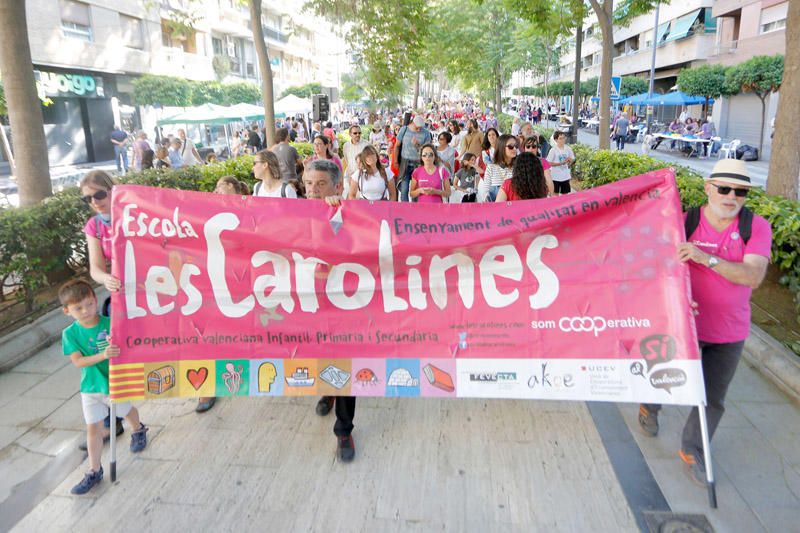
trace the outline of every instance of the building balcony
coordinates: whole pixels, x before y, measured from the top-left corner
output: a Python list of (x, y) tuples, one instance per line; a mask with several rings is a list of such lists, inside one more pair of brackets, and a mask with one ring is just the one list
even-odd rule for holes
[(185, 52), (178, 48), (165, 48), (158, 53), (152, 55), (152, 73), (166, 75), (182, 77), (194, 80), (210, 80), (215, 79), (215, 76), (212, 64), (212, 58), (195, 54)]
[(740, 40), (720, 43), (715, 43), (708, 56), (708, 63), (727, 65), (734, 65), (745, 61), (757, 55), (764, 55), (785, 54), (785, 46), (786, 40), (785, 31), (783, 29)]
[(712, 7), (712, 15), (715, 17), (729, 16), (740, 10), (744, 6), (753, 3), (753, 0), (716, 0)]

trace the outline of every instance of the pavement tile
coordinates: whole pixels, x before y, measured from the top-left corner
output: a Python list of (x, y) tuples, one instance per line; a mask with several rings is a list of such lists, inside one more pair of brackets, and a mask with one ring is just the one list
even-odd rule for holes
[(790, 464), (796, 467), (800, 467), (800, 412), (795, 404), (789, 403), (773, 404), (762, 403), (740, 402), (737, 408), (742, 411), (749, 421), (764, 437), (775, 450)]
[(0, 408), (0, 425), (33, 427), (49, 416), (63, 404), (63, 400), (55, 399), (35, 399), (22, 397), (18, 397)]
[[(48, 401), (57, 401), (61, 404), (43, 420), (41, 422), (40, 427), (48, 429), (58, 429), (82, 431), (86, 432), (86, 426), (83, 414), (80, 393), (74, 392), (72, 397), (65, 401), (61, 400), (47, 400)], [(41, 402), (46, 400), (35, 400)]]
[(27, 390), (22, 396), (32, 398), (37, 398), (68, 399), (80, 391), (80, 369), (72, 365), (68, 365), (61, 368), (36, 385)]
[(6, 426), (0, 425), (0, 450), (1, 450), (14, 441), (20, 436), (30, 429), (23, 426)]
[(45, 374), (52, 374), (64, 367), (72, 364), (70, 358), (63, 355), (61, 343), (57, 342), (46, 348), (18, 365), (14, 368), (14, 372)]
[(29, 430), (16, 441), (16, 444), (33, 452), (48, 455), (54, 457), (67, 448), (71, 449), (77, 446), (79, 442), (84, 440), (86, 435), (85, 431), (52, 429), (38, 426)]
[(756, 402), (781, 403), (787, 402), (787, 397), (770, 381), (759, 373), (749, 362), (742, 358), (738, 366), (737, 371), (731, 384), (725, 401), (738, 403), (747, 402), (751, 403)]
[(743, 532), (754, 533), (766, 530), (763, 525), (724, 471), (715, 470), (718, 509), (711, 509), (708, 504), (707, 490), (694, 485), (683, 470), (677, 454), (673, 460), (648, 458), (648, 465), (674, 513), (704, 514), (718, 533), (730, 532), (734, 533)]
[[(81, 521), (95, 502), (94, 498), (81, 498), (69, 496), (50, 495), (11, 529), (11, 533), (26, 533), (42, 531), (75, 531), (79, 530), (86, 531), (86, 524)], [(79, 523), (83, 527), (78, 527)]]
[[(17, 399), (27, 390), (44, 380), (48, 376), (40, 374), (31, 374), (14, 371), (9, 372), (0, 373), (0, 408)], [(0, 414), (0, 424), (6, 423)]]
[(11, 444), (0, 450), (0, 465), (2, 465), (2, 474), (0, 477), (0, 502), (7, 499), (16, 485), (28, 479), (34, 475), (47, 465), (50, 459), (47, 455), (32, 452), (14, 444)]

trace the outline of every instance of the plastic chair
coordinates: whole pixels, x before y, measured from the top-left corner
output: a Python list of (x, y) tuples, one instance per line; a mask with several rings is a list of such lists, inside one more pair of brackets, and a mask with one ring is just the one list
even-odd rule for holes
[(638, 132), (636, 140), (637, 143), (643, 142), (646, 134), (648, 133), (648, 130), (646, 126), (641, 128)]
[(735, 158), (736, 150), (741, 143), (740, 139), (735, 139), (728, 143), (723, 143), (717, 154), (718, 159), (721, 159), (724, 151), (725, 154), (725, 158)]

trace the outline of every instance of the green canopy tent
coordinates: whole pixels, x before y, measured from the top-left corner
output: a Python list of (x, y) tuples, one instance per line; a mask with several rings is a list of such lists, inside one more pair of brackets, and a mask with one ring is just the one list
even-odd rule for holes
[(230, 152), (230, 139), (227, 124), (234, 122), (244, 122), (264, 119), (264, 111), (263, 107), (245, 103), (238, 104), (231, 106), (221, 106), (210, 103), (190, 108), (179, 113), (161, 119), (156, 122), (158, 126), (177, 124), (191, 124), (222, 125), (225, 133), (226, 143)]

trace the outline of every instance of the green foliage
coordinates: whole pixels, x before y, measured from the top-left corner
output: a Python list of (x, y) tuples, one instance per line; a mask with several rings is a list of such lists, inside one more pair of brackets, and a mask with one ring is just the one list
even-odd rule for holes
[(233, 176), (241, 181), (247, 183), (252, 190), (255, 179), (252, 172), (253, 168), (253, 156), (249, 155), (244, 155), (234, 159), (222, 161), (209, 165), (194, 167), (199, 170), (199, 178), (196, 185), (199, 190), (207, 192), (213, 191), (219, 178), (223, 176)]
[(312, 82), (307, 84), (298, 86), (291, 86), (284, 90), (280, 97), (281, 98), (291, 94), (301, 98), (310, 98), (314, 94), (320, 94), (322, 91), (322, 85), (317, 82)]
[[(769, 221), (773, 231), (772, 261), (784, 274), (781, 280), (794, 294), (800, 323), (800, 202), (776, 196), (769, 196), (760, 189), (754, 188), (749, 195), (746, 205), (757, 214)], [(664, 162), (651, 157), (618, 151), (597, 150), (588, 146), (579, 144), (572, 147), (577, 159), (572, 174), (582, 182), (582, 188), (599, 186), (632, 176), (666, 167)], [(675, 167), (678, 187), (684, 209), (706, 203), (706, 197), (703, 187), (703, 177), (693, 170), (686, 167)]]
[(231, 61), (229, 57), (225, 55), (215, 55), (212, 60), (212, 67), (214, 71), (216, 78), (221, 81), (230, 74), (231, 70)]
[(137, 104), (186, 107), (212, 103), (219, 105), (231, 105), (241, 103), (255, 103), (261, 100), (261, 92), (259, 87), (252, 83), (244, 82), (228, 84), (221, 84), (216, 81), (193, 81), (175, 77), (164, 76), (145, 75), (133, 82), (134, 88), (134, 99)]
[(235, 83), (222, 85), (223, 93), (223, 105), (234, 105), (240, 103), (249, 103), (254, 104), (262, 100), (261, 88), (254, 83), (244, 82)]
[(707, 98), (715, 98), (726, 93), (726, 67), (719, 65), (711, 65), (708, 64), (697, 67), (682, 69), (678, 77), (677, 83), (681, 91), (690, 95), (704, 96)]
[(783, 55), (778, 54), (773, 56), (756, 56), (744, 62), (730, 68), (726, 72), (725, 89), (728, 94), (735, 94), (739, 92), (752, 92), (763, 100), (769, 93), (778, 91), (782, 82), (784, 67), (784, 59)]
[(214, 103), (218, 104), (224, 100), (224, 94), (223, 85), (217, 82), (211, 81), (189, 81), (192, 90), (191, 97), (191, 105), (196, 106), (208, 103)]
[(366, 92), (362, 85), (362, 82), (357, 73), (346, 73), (341, 76), (342, 86), (340, 96), (346, 103), (355, 103), (363, 100), (366, 96)]
[(412, 75), (426, 63), (423, 57), (430, 24), (428, 13), (428, 2), (424, 0), (404, 0), (381, 7), (369, 2), (356, 2), (349, 0), (307, 0), (305, 4), (306, 9), (326, 18), (339, 28), (346, 22), (349, 28), (346, 39), (356, 59), (355, 63), (362, 65), (366, 74), (365, 89), (373, 100), (387, 94), (396, 94), (396, 88), (403, 78)]
[[(621, 85), (620, 91), (621, 95), (631, 96), (646, 92), (648, 91), (649, 85), (647, 81), (641, 78), (634, 76), (626, 76), (621, 78)], [(597, 85), (595, 82), (594, 91), (595, 93)]]
[(313, 144), (308, 142), (295, 142), (289, 143), (297, 149), (298, 154), (302, 159), (309, 156), (313, 155)]
[(190, 106), (192, 101), (192, 84), (187, 80), (180, 78), (167, 76), (145, 75), (133, 81), (134, 92), (133, 96), (136, 104), (145, 105), (154, 105), (183, 107)]
[(3, 85), (1, 81), (0, 82), (0, 116), (5, 116), (7, 113), (7, 104), (4, 91)]
[(508, 114), (502, 113), (497, 113), (496, 117), (498, 121), (498, 130), (502, 133), (511, 133), (512, 126), (514, 117)]

